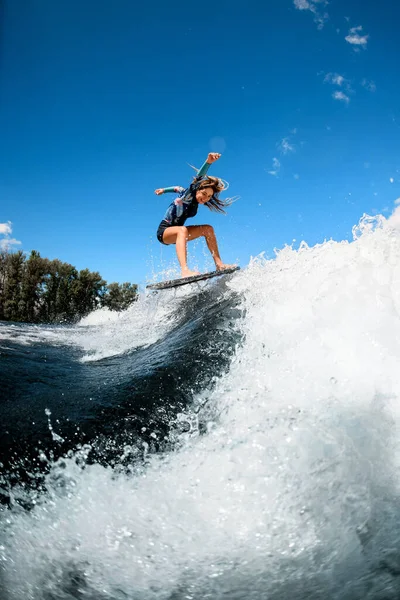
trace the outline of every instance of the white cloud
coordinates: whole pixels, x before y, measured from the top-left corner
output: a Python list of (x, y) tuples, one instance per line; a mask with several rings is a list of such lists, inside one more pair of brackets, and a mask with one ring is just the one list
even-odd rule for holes
[(359, 47), (366, 48), (368, 41), (369, 35), (359, 35), (362, 31), (362, 26), (361, 26), (351, 28), (348, 34), (345, 38), (346, 41), (354, 46), (358, 49)]
[(307, 10), (312, 12), (314, 16), (314, 21), (317, 25), (317, 29), (322, 29), (329, 16), (326, 12), (323, 13), (319, 11), (319, 5), (325, 5), (329, 4), (327, 0), (294, 0), (295, 7), (299, 10)]
[(8, 250), (12, 248), (12, 246), (19, 245), (21, 244), (21, 241), (10, 237), (12, 230), (12, 224), (9, 220), (7, 223), (0, 223), (0, 235), (4, 236), (0, 241), (0, 250)]
[[(328, 83), (335, 86), (344, 91), (338, 91), (333, 94), (333, 96), (335, 99), (344, 101), (348, 103), (350, 100), (350, 96), (356, 93), (352, 87), (353, 82), (345, 77), (345, 76), (338, 73), (328, 72), (324, 77), (324, 83)], [(376, 84), (371, 80), (365, 78), (361, 80), (361, 85), (366, 89), (371, 92), (376, 92)]]
[(389, 180), (392, 185), (394, 182), (394, 178), (391, 177)]
[(291, 152), (295, 152), (295, 148), (294, 145), (289, 142), (289, 138), (285, 136), (279, 144), (278, 147), (281, 153), (286, 155), (287, 154)]
[[(294, 3), (297, 9), (302, 10), (311, 10), (310, 3), (309, 4), (308, 0), (294, 0)], [(312, 0), (311, 1), (312, 3)]]
[(272, 169), (268, 171), (268, 175), (269, 174), (273, 176), (278, 176), (279, 170), (280, 172), (281, 165), (280, 161), (275, 157), (273, 159), (273, 164)]
[(324, 25), (329, 18), (329, 17), (328, 13), (324, 13), (323, 15), (318, 15), (317, 13), (314, 19), (314, 20), (317, 25), (317, 27), (320, 31), (324, 26)]
[(335, 91), (332, 95), (333, 98), (339, 101), (342, 101), (348, 104), (350, 102), (350, 98), (344, 93), (340, 91)]
[(324, 78), (324, 83), (329, 83), (336, 86), (342, 89), (334, 91), (332, 97), (337, 100), (345, 102), (348, 104), (350, 101), (350, 94), (354, 94), (354, 91), (351, 86), (351, 81), (344, 77), (344, 76), (337, 73), (327, 73)]
[(14, 238), (4, 238), (0, 240), (0, 249), (3, 250), (7, 250), (11, 249), (12, 246), (21, 244), (21, 241), (17, 240)]
[(12, 232), (11, 222), (7, 222), (9, 223), (0, 223), (0, 234), (5, 235), (10, 235)]
[(328, 82), (334, 85), (342, 86), (347, 83), (347, 81), (345, 77), (339, 74), (335, 73), (329, 73), (325, 76), (324, 81)]
[(371, 92), (375, 92), (376, 90), (376, 84), (371, 80), (363, 79), (361, 83), (362, 86), (366, 89)]

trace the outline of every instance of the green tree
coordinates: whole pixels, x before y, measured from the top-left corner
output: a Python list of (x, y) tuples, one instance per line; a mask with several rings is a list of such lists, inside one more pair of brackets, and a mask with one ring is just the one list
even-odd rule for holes
[(75, 267), (58, 259), (50, 260), (46, 260), (46, 272), (42, 287), (40, 316), (40, 320), (48, 322), (71, 320), (75, 315), (76, 310), (73, 299), (73, 294), (74, 284), (78, 278), (78, 273)]
[(130, 304), (137, 300), (138, 294), (137, 290), (138, 285), (127, 282), (123, 283), (122, 285), (116, 282), (107, 285), (107, 291), (103, 299), (103, 306), (105, 306), (111, 310), (119, 311), (127, 309)]
[(98, 272), (91, 272), (87, 269), (79, 271), (79, 276), (72, 284), (71, 288), (72, 298), (76, 314), (80, 316), (84, 316), (102, 304), (102, 299), (106, 291), (106, 281), (103, 280)]
[(4, 318), (7, 320), (19, 321), (24, 311), (24, 305), (22, 297), (22, 290), (23, 270), (25, 257), (23, 252), (20, 250), (14, 253), (7, 253), (6, 261), (5, 277), (3, 297), (3, 310)]
[(71, 320), (75, 315), (75, 308), (73, 303), (72, 294), (73, 286), (78, 277), (78, 273), (75, 267), (67, 263), (61, 263), (58, 267), (58, 283), (55, 310), (57, 316), (57, 320)]
[(24, 308), (23, 315), (20, 315), (21, 320), (28, 322), (35, 322), (37, 316), (40, 310), (40, 305), (42, 286), (46, 272), (46, 262), (37, 251), (33, 250), (30, 255), (28, 260), (25, 261), (22, 281), (21, 296)]
[(5, 250), (1, 250), (0, 253), (0, 321), (5, 319), (4, 311), (5, 295), (5, 284), (7, 276), (7, 259), (8, 255)]

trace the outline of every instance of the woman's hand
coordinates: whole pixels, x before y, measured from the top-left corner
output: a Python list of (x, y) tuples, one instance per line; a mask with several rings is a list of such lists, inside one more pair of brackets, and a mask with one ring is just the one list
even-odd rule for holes
[(156, 195), (162, 195), (164, 193), (164, 189), (162, 188), (158, 188), (160, 189), (156, 189), (155, 192)]
[(206, 162), (210, 164), (211, 164), (218, 160), (220, 158), (221, 154), (217, 153), (209, 153)]

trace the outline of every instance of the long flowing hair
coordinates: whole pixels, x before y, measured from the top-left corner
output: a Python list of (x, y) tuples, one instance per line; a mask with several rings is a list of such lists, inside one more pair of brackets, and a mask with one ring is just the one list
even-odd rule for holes
[[(223, 214), (227, 214), (225, 208), (229, 207), (234, 202), (240, 198), (236, 196), (224, 199), (220, 198), (219, 195), (222, 191), (226, 191), (229, 187), (229, 183), (220, 178), (206, 175), (200, 181), (195, 187), (196, 191), (201, 189), (212, 188), (213, 194), (209, 201), (204, 204), (206, 206), (212, 211), (218, 212)], [(190, 166), (198, 172), (196, 168), (191, 165)], [(197, 177), (194, 177), (194, 182), (196, 182)]]

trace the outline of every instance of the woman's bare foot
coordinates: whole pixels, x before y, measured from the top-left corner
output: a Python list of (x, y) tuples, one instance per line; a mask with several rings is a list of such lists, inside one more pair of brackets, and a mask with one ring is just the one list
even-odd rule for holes
[(197, 271), (193, 271), (188, 268), (184, 268), (186, 269), (182, 269), (181, 273), (181, 277), (183, 278), (199, 275), (201, 274)]
[(236, 267), (238, 265), (234, 264), (227, 264), (221, 263), (216, 265), (216, 270), (219, 271)]

